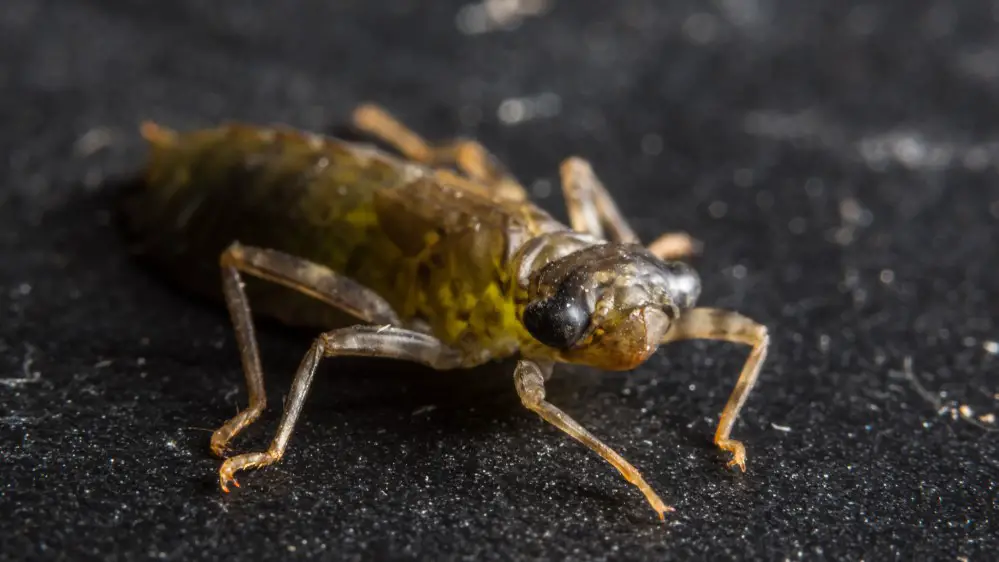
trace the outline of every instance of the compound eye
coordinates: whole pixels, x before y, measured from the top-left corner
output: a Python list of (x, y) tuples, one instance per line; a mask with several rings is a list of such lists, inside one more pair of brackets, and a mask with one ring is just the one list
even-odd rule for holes
[(572, 289), (564, 284), (553, 297), (531, 303), (524, 309), (523, 324), (533, 337), (548, 346), (559, 349), (568, 349), (578, 342), (585, 332), (590, 322), (590, 315), (585, 298), (581, 291)]

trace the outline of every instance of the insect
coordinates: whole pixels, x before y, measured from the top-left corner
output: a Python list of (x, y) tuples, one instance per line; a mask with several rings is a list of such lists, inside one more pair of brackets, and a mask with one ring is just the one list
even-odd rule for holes
[[(600, 455), (641, 491), (661, 520), (672, 508), (662, 501), (635, 467), (546, 398), (545, 385), (557, 363), (581, 364), (608, 370), (629, 370), (641, 364), (663, 343), (698, 338), (749, 344), (751, 351), (721, 416), (713, 442), (732, 455), (729, 465), (745, 469), (745, 447), (729, 435), (765, 359), (769, 342), (767, 328), (735, 312), (696, 306), (701, 284), (693, 268), (679, 260), (693, 254), (694, 240), (682, 233), (666, 234), (648, 247), (642, 246), (588, 162), (568, 157), (559, 168), (571, 226), (562, 224), (528, 201), (526, 190), (481, 144), (468, 139), (431, 145), (379, 107), (367, 103), (353, 112), (356, 129), (392, 147), (394, 151), (288, 129), (229, 125), (183, 133), (146, 122), (140, 129), (152, 147), (144, 187), (127, 202), (127, 215), (144, 251), (190, 288), (218, 294), (220, 267), (222, 296), (232, 317), (250, 404), (213, 433), (209, 448), (224, 460), (218, 472), (220, 488), (228, 493), (238, 471), (268, 466), (283, 458), (320, 361), (350, 355), (413, 361), (440, 370), (471, 368), (495, 359), (518, 356), (513, 383), (524, 406)], [(232, 439), (261, 416), (267, 402), (252, 313), (270, 316), (289, 324), (328, 329), (335, 310), (354, 318), (354, 325), (324, 331), (314, 340), (295, 374), (275, 437), (266, 450), (227, 456)], [(250, 291), (243, 278), (264, 280)]]

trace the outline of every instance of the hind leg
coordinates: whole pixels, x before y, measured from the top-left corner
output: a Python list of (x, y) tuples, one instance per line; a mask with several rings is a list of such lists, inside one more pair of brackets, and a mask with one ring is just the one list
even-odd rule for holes
[(375, 292), (320, 265), (277, 251), (243, 246), (235, 242), (221, 255), (220, 264), (222, 269), (223, 291), (233, 324), (240, 353), (249, 397), (249, 406), (216, 430), (211, 437), (211, 449), (217, 456), (223, 456), (230, 441), (240, 432), (257, 419), (266, 407), (266, 397), (264, 380), (249, 302), (244, 289), (241, 275), (244, 273), (294, 289), (353, 315), (366, 322), (385, 325), (400, 325), (399, 318), (389, 304)]
[(391, 145), (409, 159), (432, 167), (455, 166), (465, 174), (468, 178), (492, 188), (493, 192), (506, 200), (519, 201), (527, 199), (527, 192), (494, 155), (479, 143), (473, 140), (457, 139), (437, 145), (430, 144), (382, 108), (373, 104), (364, 104), (355, 109), (352, 122), (361, 130)]
[(324, 333), (318, 337), (302, 360), (291, 386), (282, 417), (275, 435), (267, 450), (242, 454), (226, 459), (219, 471), (219, 481), (221, 489), (227, 492), (229, 483), (239, 486), (234, 473), (243, 470), (267, 466), (280, 460), (286, 451), (291, 435), (303, 408), (318, 365), (323, 358), (354, 356), (387, 358), (411, 361), (442, 370), (460, 367), (463, 356), (435, 338), (426, 334), (389, 326), (360, 325)]
[[(640, 243), (639, 239), (620, 212), (615, 202), (587, 161), (575, 156), (564, 161), (561, 167), (562, 186), (572, 226), (575, 231), (588, 233), (603, 239), (607, 235), (611, 241), (623, 243)], [(693, 256), (698, 251), (698, 242), (685, 233), (675, 232), (662, 235), (648, 247), (650, 251), (662, 259), (679, 259)]]

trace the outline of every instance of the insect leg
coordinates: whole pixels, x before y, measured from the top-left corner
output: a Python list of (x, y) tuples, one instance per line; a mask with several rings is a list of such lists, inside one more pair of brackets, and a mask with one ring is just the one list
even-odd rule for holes
[(551, 366), (547, 365), (543, 367), (531, 361), (520, 360), (514, 374), (515, 386), (524, 406), (536, 413), (542, 418), (597, 453), (618, 470), (626, 480), (637, 487), (645, 496), (647, 500), (662, 520), (665, 513), (674, 509), (665, 504), (647, 483), (637, 469), (616, 452), (562, 411), (545, 400), (545, 375), (550, 372)]
[(526, 191), (497, 158), (478, 142), (465, 139), (458, 139), (435, 146), (431, 145), (379, 106), (371, 104), (366, 104), (358, 107), (353, 114), (353, 123), (360, 129), (391, 145), (409, 159), (432, 166), (455, 166), (467, 175), (470, 179), (488, 186), (505, 199), (520, 201), (527, 199)]
[(293, 380), (278, 429), (267, 451), (241, 454), (225, 460), (219, 471), (220, 488), (228, 493), (228, 483), (239, 486), (234, 476), (237, 471), (266, 466), (280, 460), (284, 454), (295, 425), (301, 413), (317, 368), (321, 358), (355, 356), (387, 358), (413, 361), (440, 370), (452, 369), (462, 365), (462, 355), (431, 336), (419, 332), (388, 326), (357, 325), (324, 333), (317, 338), (304, 357)]
[(740, 411), (756, 382), (761, 367), (766, 357), (769, 344), (769, 337), (767, 328), (736, 312), (707, 308), (695, 308), (684, 311), (674, 322), (663, 343), (689, 339), (702, 339), (719, 340), (750, 345), (752, 349), (728, 401), (724, 407), (714, 439), (715, 444), (720, 448), (731, 453), (733, 457), (728, 466), (737, 466), (745, 472), (745, 447), (741, 442), (730, 439), (731, 431)]
[[(560, 169), (563, 189), (571, 224), (574, 230), (591, 234), (600, 238), (605, 238), (605, 230), (613, 241), (624, 243), (638, 243), (639, 239), (621, 214), (611, 196), (586, 160), (576, 157), (570, 157), (563, 162)], [(678, 232), (665, 234), (650, 246), (651, 252), (664, 259), (673, 259), (690, 256), (695, 252), (696, 241), (686, 234)]]
[(363, 286), (324, 267), (277, 251), (243, 246), (234, 242), (221, 256), (220, 261), (225, 299), (232, 319), (241, 356), (249, 397), (249, 405), (212, 434), (211, 449), (217, 456), (223, 456), (227, 445), (241, 430), (255, 421), (266, 407), (264, 381), (249, 303), (243, 286), (241, 272), (294, 289), (373, 324), (400, 324), (398, 317), (389, 304), (377, 294)]
[(664, 260), (678, 260), (688, 258), (700, 252), (702, 243), (684, 232), (668, 232), (661, 235), (646, 247), (652, 254)]

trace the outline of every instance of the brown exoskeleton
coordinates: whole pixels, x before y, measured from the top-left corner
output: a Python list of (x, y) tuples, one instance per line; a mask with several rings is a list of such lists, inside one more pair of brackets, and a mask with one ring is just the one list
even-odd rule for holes
[(733, 456), (729, 464), (745, 469), (745, 448), (729, 434), (755, 381), (768, 349), (767, 328), (734, 312), (695, 306), (700, 290), (699, 278), (689, 266), (675, 260), (692, 254), (693, 240), (683, 233), (666, 234), (647, 248), (643, 247), (588, 164), (579, 158), (567, 159), (560, 170), (572, 228), (565, 226), (528, 201), (526, 191), (479, 143), (463, 140), (431, 146), (379, 108), (368, 105), (355, 110), (354, 124), (397, 149), (404, 159), (364, 145), (288, 130), (234, 125), (182, 134), (148, 123), (141, 130), (153, 147), (146, 188), (129, 202), (129, 217), (147, 252), (191, 287), (209, 292), (217, 288), (214, 270), (221, 265), (223, 294), (234, 324), (249, 395), (249, 406), (213, 433), (210, 450), (224, 458), (232, 438), (258, 418), (266, 406), (264, 380), (243, 275), (250, 275), (301, 293), (322, 303), (307, 309), (291, 304), (286, 291), (254, 293), (253, 310), (289, 323), (329, 328), (323, 313), (332, 307), (358, 318), (359, 324), (320, 333), (303, 359), (290, 389), (280, 425), (269, 449), (227, 457), (219, 471), (220, 488), (227, 491), (237, 471), (270, 465), (283, 457), (317, 368), (323, 357), (362, 356), (410, 360), (442, 370), (471, 367), (519, 353), (513, 382), (524, 405), (607, 460), (641, 491), (660, 517), (670, 510), (631, 464), (546, 399), (545, 383), (557, 363), (574, 363), (612, 370), (629, 370), (643, 363), (663, 343), (699, 337), (748, 344), (752, 349), (716, 430), (714, 442)]

